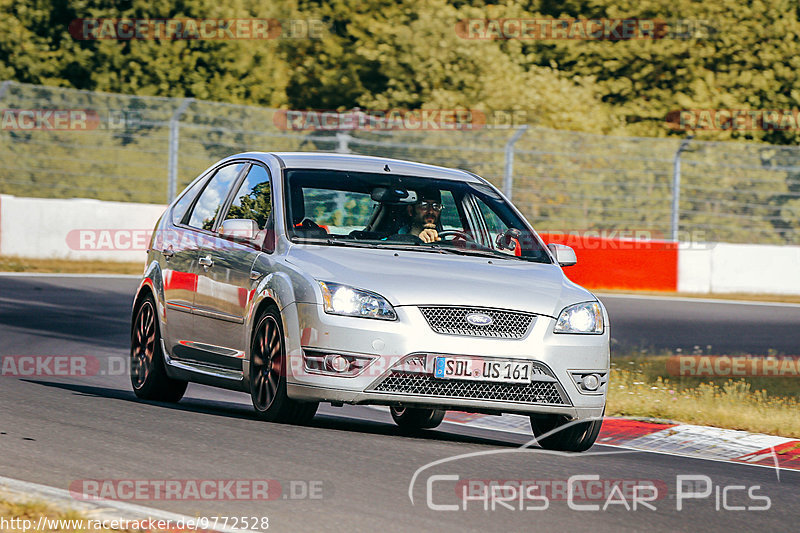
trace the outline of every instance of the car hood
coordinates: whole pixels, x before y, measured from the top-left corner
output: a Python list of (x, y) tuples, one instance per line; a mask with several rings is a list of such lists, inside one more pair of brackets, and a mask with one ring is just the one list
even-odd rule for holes
[(342, 248), (330, 246), (291, 246), (285, 260), (300, 271), (317, 280), (340, 283), (381, 294), (394, 306), (415, 305), (450, 305), (501, 308), (517, 310), (555, 317), (566, 305), (596, 299), (592, 294), (568, 280), (557, 265), (512, 260), (385, 249)]

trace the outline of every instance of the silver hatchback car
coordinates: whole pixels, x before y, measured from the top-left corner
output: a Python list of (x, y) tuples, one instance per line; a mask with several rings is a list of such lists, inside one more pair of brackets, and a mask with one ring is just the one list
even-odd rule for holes
[(386, 405), (399, 426), (414, 429), (437, 427), (447, 410), (530, 415), (533, 434), (544, 448), (582, 452), (593, 444), (602, 424), (609, 373), (609, 331), (607, 313), (595, 296), (567, 279), (561, 268), (577, 261), (572, 248), (544, 244), (517, 209), (489, 182), (469, 172), (385, 158), (317, 153), (244, 153), (224, 159), (206, 170), (170, 205), (157, 224), (148, 250), (147, 265), (132, 308), (131, 379), (135, 394), (142, 399), (177, 402), (190, 381), (249, 393), (258, 416), (269, 421), (305, 423), (314, 416), (319, 402)]

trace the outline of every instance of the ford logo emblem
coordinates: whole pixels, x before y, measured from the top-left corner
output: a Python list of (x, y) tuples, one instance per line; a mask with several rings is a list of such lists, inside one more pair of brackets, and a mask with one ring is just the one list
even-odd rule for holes
[(493, 319), (488, 315), (481, 313), (471, 313), (465, 317), (466, 321), (472, 325), (477, 326), (487, 326), (493, 323)]

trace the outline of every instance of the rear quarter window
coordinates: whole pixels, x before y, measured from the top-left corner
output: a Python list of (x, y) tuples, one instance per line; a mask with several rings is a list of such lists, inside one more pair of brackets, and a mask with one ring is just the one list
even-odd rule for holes
[(174, 205), (172, 211), (172, 224), (180, 224), (184, 219), (187, 212), (195, 198), (207, 180), (205, 179), (199, 179), (186, 190)]

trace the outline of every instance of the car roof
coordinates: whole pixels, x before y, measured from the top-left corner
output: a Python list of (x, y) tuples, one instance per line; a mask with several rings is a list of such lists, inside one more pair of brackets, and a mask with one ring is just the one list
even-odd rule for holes
[(244, 158), (256, 159), (267, 162), (270, 156), (276, 157), (283, 168), (324, 169), (361, 172), (388, 173), (401, 175), (427, 177), (471, 182), (484, 184), (484, 180), (467, 171), (390, 158), (360, 155), (319, 152), (250, 152), (234, 155), (229, 159)]

